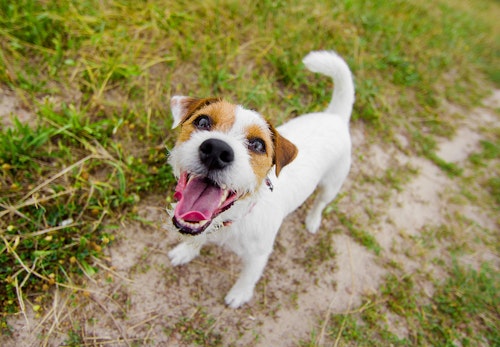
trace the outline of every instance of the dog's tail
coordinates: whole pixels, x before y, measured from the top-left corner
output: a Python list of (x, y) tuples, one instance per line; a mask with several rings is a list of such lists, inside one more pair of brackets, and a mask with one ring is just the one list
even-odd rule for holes
[(333, 51), (313, 51), (306, 56), (303, 60), (303, 62), (310, 71), (323, 74), (332, 78), (335, 84), (331, 101), (326, 110), (326, 112), (339, 114), (347, 123), (349, 121), (353, 106), (355, 94), (353, 79), (351, 71), (345, 61)]

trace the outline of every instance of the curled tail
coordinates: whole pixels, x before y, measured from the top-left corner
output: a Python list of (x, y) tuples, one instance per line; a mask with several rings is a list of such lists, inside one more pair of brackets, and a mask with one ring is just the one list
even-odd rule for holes
[(310, 71), (323, 74), (332, 78), (334, 82), (334, 88), (332, 98), (325, 112), (334, 113), (340, 115), (344, 121), (348, 122), (352, 111), (355, 95), (353, 79), (351, 71), (345, 61), (333, 51), (312, 51), (303, 60), (303, 62)]

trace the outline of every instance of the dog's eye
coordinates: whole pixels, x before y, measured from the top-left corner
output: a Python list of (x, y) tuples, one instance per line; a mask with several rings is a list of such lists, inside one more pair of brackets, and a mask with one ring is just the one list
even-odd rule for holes
[(265, 143), (262, 139), (258, 138), (252, 138), (248, 140), (248, 148), (252, 151), (256, 153), (260, 153), (262, 154), (266, 153), (266, 147)]
[(212, 125), (212, 121), (209, 116), (205, 115), (200, 115), (195, 119), (193, 123), (196, 128), (200, 130), (210, 130), (210, 129)]

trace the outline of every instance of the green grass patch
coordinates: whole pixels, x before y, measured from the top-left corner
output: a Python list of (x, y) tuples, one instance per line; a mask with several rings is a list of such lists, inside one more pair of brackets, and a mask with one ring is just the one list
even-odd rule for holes
[[(474, 346), (486, 343), (492, 346), (497, 345), (500, 340), (498, 329), (500, 295), (499, 294), (499, 274), (487, 264), (483, 264), (478, 271), (462, 267), (455, 263), (447, 280), (435, 282), (435, 292), (431, 298), (419, 290), (415, 279), (409, 276), (399, 277), (392, 275), (387, 277), (380, 294), (365, 298), (364, 304), (358, 309), (350, 313), (331, 315), (325, 337), (325, 345), (336, 343), (343, 345), (370, 346), (421, 346), (425, 345), (438, 346), (451, 346), (459, 343), (464, 346)], [(315, 344), (304, 340), (301, 345), (307, 346)]]
[(491, 177), (487, 182), (487, 187), (490, 192), (494, 198), (495, 201), (498, 206), (500, 206), (500, 178), (498, 177)]
[(472, 154), (469, 159), (474, 165), (481, 166), (486, 166), (486, 162), (490, 160), (495, 159), (500, 157), (500, 143), (496, 143), (484, 140), (480, 141), (481, 147), (481, 152)]
[(200, 309), (190, 317), (182, 317), (173, 327), (165, 329), (165, 333), (170, 336), (189, 345), (204, 346), (222, 346), (222, 336), (218, 333), (211, 331), (216, 321), (213, 317), (209, 316), (206, 312)]
[[(496, 174), (500, 168), (497, 160), (500, 156), (500, 143), (498, 140), (499, 137), (497, 128), (493, 131), (494, 139), (490, 140), (480, 140), (481, 149), (480, 151), (469, 156), (469, 160), (472, 164), (475, 170), (474, 174), (468, 179), (474, 181), (478, 181), (481, 187), (491, 195), (493, 204), (496, 204), (496, 209), (500, 209), (500, 179)], [(481, 177), (478, 173), (482, 173)]]
[(375, 254), (379, 255), (382, 250), (381, 246), (377, 242), (375, 237), (367, 231), (360, 228), (354, 218), (350, 218), (345, 214), (341, 213), (338, 214), (340, 222), (343, 226), (347, 228), (348, 232), (352, 238), (362, 245), (374, 252)]
[(427, 135), (424, 135), (418, 131), (415, 131), (412, 135), (413, 140), (416, 145), (416, 149), (419, 154), (427, 158), (449, 176), (452, 177), (461, 176), (464, 170), (456, 164), (451, 162), (447, 162), (436, 154), (437, 145), (435, 138)]
[[(332, 264), (333, 260), (335, 256), (335, 251), (333, 246), (332, 237), (333, 231), (328, 231), (322, 233), (317, 236), (317, 241), (312, 245), (306, 248), (305, 251), (304, 257), (297, 259), (297, 262), (301, 264), (307, 269), (307, 271), (313, 274), (316, 272), (320, 265), (325, 264)], [(329, 269), (329, 271), (333, 271), (333, 269)]]
[(426, 333), (422, 337), (432, 345), (445, 345), (457, 340), (463, 345), (468, 346), (476, 345), (487, 341), (489, 345), (497, 345), (500, 341), (500, 335), (498, 329), (498, 322), (500, 318), (500, 312), (498, 308), (500, 303), (500, 275), (486, 263), (478, 270), (464, 268), (455, 263), (448, 279), (438, 288), (432, 299), (432, 304), (426, 306), (420, 318)]
[[(112, 141), (119, 131), (120, 120), (106, 118), (90, 120), (84, 110), (79, 110), (73, 105), (62, 105), (58, 111), (51, 105), (41, 105), (38, 116), (41, 120), (37, 126), (31, 127), (15, 119), (14, 126), (0, 132), (0, 256), (0, 302), (3, 308), (2, 315), (13, 313), (23, 307), (26, 293), (38, 293), (42, 299), (56, 283), (63, 286), (80, 281), (72, 275), (85, 273), (91, 277), (97, 270), (92, 264), (94, 257), (101, 258), (103, 249), (115, 238), (111, 233), (112, 223), (130, 210), (144, 192), (160, 188), (166, 191), (173, 178), (165, 163), (165, 149), (161, 146), (151, 147), (137, 153), (132, 153)], [(132, 133), (130, 125), (127, 130), (129, 137)]]

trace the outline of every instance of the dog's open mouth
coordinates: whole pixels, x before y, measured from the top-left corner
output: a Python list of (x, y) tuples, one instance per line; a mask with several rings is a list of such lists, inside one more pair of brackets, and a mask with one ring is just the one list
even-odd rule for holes
[(184, 172), (179, 179), (175, 191), (174, 198), (178, 201), (175, 207), (173, 221), (174, 225), (178, 228), (181, 233), (194, 235), (199, 234), (205, 230), (210, 224), (212, 220), (222, 212), (228, 209), (236, 200), (238, 196), (235, 192), (228, 189), (224, 186), (220, 186), (211, 180), (205, 177), (194, 176)]

